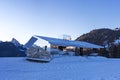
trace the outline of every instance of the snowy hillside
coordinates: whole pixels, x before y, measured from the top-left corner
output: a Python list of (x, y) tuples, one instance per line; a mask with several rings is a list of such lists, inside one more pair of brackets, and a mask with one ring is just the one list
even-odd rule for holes
[(84, 57), (66, 56), (63, 56), (55, 58), (50, 62), (48, 63), (32, 62), (28, 61), (23, 57), (21, 58), (0, 58), (0, 80), (120, 80), (120, 70), (119, 68), (120, 64), (120, 60), (118, 59), (109, 59), (102, 57)]
[(116, 45), (120, 44), (120, 37), (118, 40), (117, 38), (114, 42), (115, 46)]
[(18, 42), (20, 41), (18, 41), (14, 38), (13, 37), (11, 41), (15, 46), (19, 47), (17, 46), (21, 46), (22, 45)]

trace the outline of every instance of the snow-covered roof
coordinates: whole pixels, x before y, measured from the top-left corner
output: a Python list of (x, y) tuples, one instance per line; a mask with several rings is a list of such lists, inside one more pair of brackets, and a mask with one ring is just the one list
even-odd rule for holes
[(77, 41), (67, 40), (55, 38), (48, 37), (42, 36), (36, 36), (34, 37), (40, 38), (49, 42), (50, 44), (62, 46), (70, 46), (77, 47), (90, 48), (103, 48), (103, 46), (92, 44), (87, 42), (81, 41)]

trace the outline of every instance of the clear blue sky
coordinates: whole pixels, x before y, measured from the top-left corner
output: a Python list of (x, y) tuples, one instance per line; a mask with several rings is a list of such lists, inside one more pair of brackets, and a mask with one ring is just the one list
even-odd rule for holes
[(113, 29), (117, 27), (120, 27), (120, 0), (0, 0), (0, 40), (6, 41), (10, 41), (13, 37), (20, 41), (23, 44), (27, 42), (32, 35), (48, 36), (53, 37), (58, 37), (64, 34), (67, 34), (72, 36), (72, 39), (74, 39), (81, 35), (90, 31), (94, 29), (103, 28), (109, 28)]

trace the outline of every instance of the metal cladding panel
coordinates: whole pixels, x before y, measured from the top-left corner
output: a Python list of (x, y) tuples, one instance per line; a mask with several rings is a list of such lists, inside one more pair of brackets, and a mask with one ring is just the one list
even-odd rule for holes
[(47, 41), (51, 44), (61, 46), (70, 46), (77, 47), (90, 48), (105, 48), (103, 46), (92, 44), (87, 42), (81, 41), (73, 41), (60, 39), (48, 37), (40, 36), (35, 36), (37, 37)]
[(31, 37), (29, 41), (23, 46), (27, 48), (28, 48), (32, 46), (37, 40), (37, 38), (33, 37)]

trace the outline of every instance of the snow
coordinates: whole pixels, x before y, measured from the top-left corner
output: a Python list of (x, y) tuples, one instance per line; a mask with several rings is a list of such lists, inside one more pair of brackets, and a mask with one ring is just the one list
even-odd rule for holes
[(109, 59), (102, 57), (83, 57), (77, 56), (79, 57), (73, 56), (59, 56), (61, 57), (54, 58), (51, 62), (47, 63), (34, 62), (28, 61), (27, 61), (25, 57), (21, 57), (14, 58), (16, 57), (11, 58), (9, 57), (0, 58), (0, 80), (120, 80), (120, 70), (119, 68), (120, 64), (120, 60), (118, 59)]
[(12, 43), (18, 47), (18, 46), (22, 46), (21, 45), (14, 37), (11, 41)]
[(119, 43), (120, 45), (120, 39), (116, 39), (114, 42), (114, 44), (118, 45)]

